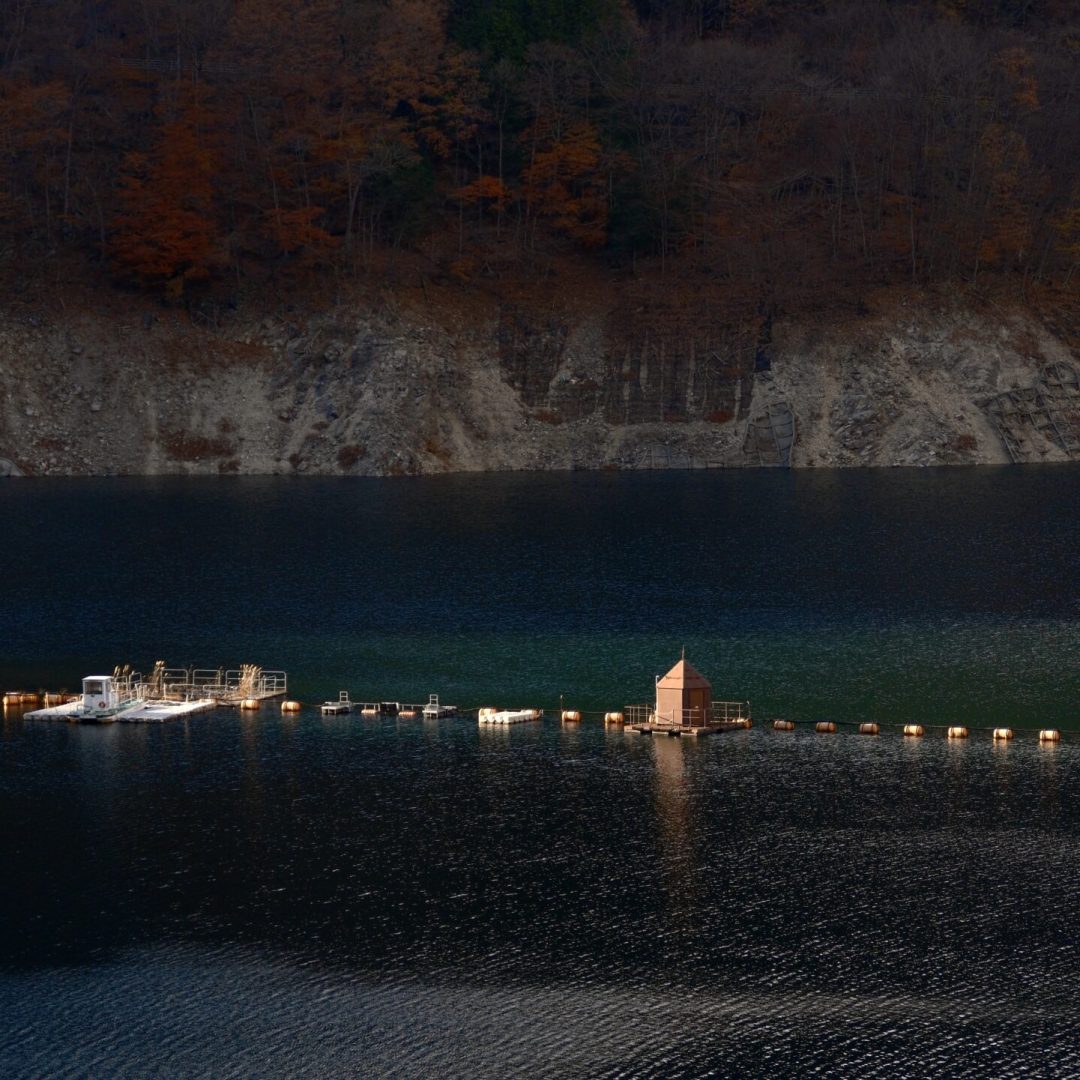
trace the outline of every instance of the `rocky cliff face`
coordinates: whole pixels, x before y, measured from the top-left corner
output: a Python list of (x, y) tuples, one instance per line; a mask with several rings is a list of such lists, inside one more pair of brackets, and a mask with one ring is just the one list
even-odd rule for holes
[(729, 466), (869, 466), (1080, 459), (1080, 366), (1075, 335), (1028, 312), (970, 309), (935, 297), (896, 298), (856, 319), (829, 325), (760, 319), (738, 334), (703, 307), (672, 311), (631, 290), (597, 305), (565, 304), (546, 310), (489, 298), (475, 304), (467, 316), (439, 303), (360, 303), (306, 316), (208, 318), (147, 306), (125, 311), (10, 309), (0, 315), (0, 472), (89, 475), (122, 473), (403, 474), (472, 470)]

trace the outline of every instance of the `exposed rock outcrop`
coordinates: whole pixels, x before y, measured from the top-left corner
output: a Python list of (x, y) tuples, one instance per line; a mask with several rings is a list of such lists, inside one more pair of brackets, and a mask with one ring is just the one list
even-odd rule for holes
[(926, 297), (826, 327), (777, 318), (757, 321), (757, 332), (737, 334), (705, 309), (666, 310), (629, 291), (601, 311), (573, 304), (543, 313), (502, 301), (480, 302), (467, 318), (393, 303), (214, 324), (177, 311), (141, 309), (133, 313), (0, 312), (0, 455), (13, 470), (35, 474), (188, 473), (299, 473), (394, 474), (467, 470), (676, 467), (718, 465), (858, 466), (1066, 460), (1080, 456), (1080, 395), (1075, 340), (1028, 312), (973, 310)]

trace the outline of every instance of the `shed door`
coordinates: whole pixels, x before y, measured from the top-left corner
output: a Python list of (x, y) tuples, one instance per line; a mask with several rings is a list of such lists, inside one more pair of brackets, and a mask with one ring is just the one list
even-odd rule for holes
[(703, 689), (691, 689), (689, 696), (689, 706), (692, 711), (691, 715), (695, 724), (703, 723), (704, 717), (705, 693)]

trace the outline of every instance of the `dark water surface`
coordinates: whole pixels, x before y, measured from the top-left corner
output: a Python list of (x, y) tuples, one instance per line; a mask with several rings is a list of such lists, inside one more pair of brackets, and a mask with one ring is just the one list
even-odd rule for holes
[[(1015, 726), (1021, 737), (999, 746), (982, 730), (966, 741), (772, 733), (765, 725), (693, 744), (548, 722), (502, 731), (478, 730), (474, 720), (405, 721), (219, 712), (164, 726), (79, 727), (3, 717), (0, 762), (0, 1076), (923, 1077), (1080, 1076), (1077, 907), (1080, 902), (1080, 567), (1080, 471), (1048, 468), (925, 472), (521, 476), (408, 481), (154, 480), (10, 483), (0, 486), (5, 585), (0, 604), (0, 676), (8, 685), (56, 685), (123, 661), (206, 665), (251, 660), (289, 670), (295, 694), (312, 701), (347, 686), (357, 697), (420, 698), (431, 690), (464, 704), (571, 704), (604, 709), (643, 699), (682, 645), (723, 696), (751, 697), (758, 715)], [(1064, 728), (1060, 746), (1039, 746), (1031, 727)]]

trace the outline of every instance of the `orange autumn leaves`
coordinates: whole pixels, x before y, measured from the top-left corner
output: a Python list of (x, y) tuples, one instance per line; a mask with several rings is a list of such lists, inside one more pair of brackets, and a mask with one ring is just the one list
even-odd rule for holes
[(214, 162), (198, 131), (198, 110), (190, 106), (172, 121), (163, 125), (149, 154), (134, 151), (125, 157), (120, 180), (121, 212), (115, 220), (111, 252), (120, 271), (143, 283), (164, 283), (169, 296), (180, 297), (187, 282), (207, 279), (219, 259), (216, 246), (216, 227), (212, 211)]
[(496, 176), (484, 175), (459, 189), (456, 194), (465, 204), (476, 205), (501, 216), (512, 203), (520, 203), (528, 215), (543, 221), (562, 235), (589, 249), (602, 248), (607, 240), (608, 203), (607, 182), (598, 132), (588, 123), (580, 123), (557, 135), (552, 133), (537, 138), (531, 129), (521, 138), (524, 144), (535, 140), (536, 148), (530, 164), (522, 170), (520, 186), (512, 187)]
[[(364, 274), (393, 249), (409, 248), (442, 270), (470, 263), (490, 274), (562, 251), (605, 251), (610, 262), (636, 266), (640, 258), (800, 304), (812, 283), (975, 280), (987, 272), (1061, 282), (1077, 268), (1080, 143), (1074, 117), (1076, 38), (1066, 24), (1019, 26), (975, 13), (973, 1), (898, 8), (884, 0), (824, 5), (805, 0), (734, 0), (722, 5), (591, 2), (607, 21), (562, 19), (571, 0), (541, 4), (455, 0), (100, 0), (91, 35), (64, 33), (45, 5), (21, 5), (19, 18), (0, 8), (0, 159), (0, 256), (33, 252), (36, 263), (78, 252), (124, 281), (182, 298), (197, 284), (218, 278), (287, 287), (307, 277)], [(513, 44), (504, 54), (477, 52), (486, 40)]]

